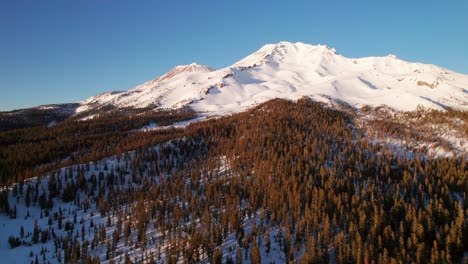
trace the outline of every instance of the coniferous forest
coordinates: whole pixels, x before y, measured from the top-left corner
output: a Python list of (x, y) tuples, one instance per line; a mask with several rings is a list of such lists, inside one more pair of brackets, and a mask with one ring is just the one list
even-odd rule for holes
[[(26, 249), (28, 261), (40, 263), (196, 263), (200, 262), (221, 263), (457, 263), (467, 261), (468, 247), (468, 173), (466, 156), (432, 157), (422, 150), (406, 151), (392, 145), (370, 139), (371, 135), (399, 134), (409, 140), (418, 138), (401, 125), (386, 120), (372, 121), (372, 131), (361, 124), (353, 110), (337, 110), (305, 98), (294, 102), (279, 99), (270, 101), (245, 112), (190, 124), (186, 127), (144, 131), (137, 129), (153, 121), (161, 126), (194, 118), (195, 114), (188, 110), (132, 117), (108, 116), (86, 121), (66, 121), (53, 127), (24, 128), (0, 133), (0, 210), (4, 218), (21, 223), (1, 243), (8, 243), (12, 250)], [(434, 120), (453, 115), (468, 124), (467, 114), (454, 112), (440, 113), (432, 112)]]

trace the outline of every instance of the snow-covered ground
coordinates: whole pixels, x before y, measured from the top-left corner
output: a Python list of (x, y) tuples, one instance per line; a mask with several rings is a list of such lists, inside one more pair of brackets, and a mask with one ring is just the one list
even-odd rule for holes
[[(367, 131), (367, 137), (370, 142), (378, 144), (385, 144), (394, 149), (395, 152), (405, 153), (410, 157), (415, 151), (427, 157), (440, 158), (463, 157), (468, 160), (468, 141), (465, 132), (468, 125), (462, 120), (458, 118), (442, 117), (437, 121), (430, 120), (430, 117), (426, 117), (428, 109), (420, 109), (420, 115), (415, 114), (415, 112), (402, 112), (387, 108), (369, 113), (359, 112), (356, 118), (357, 126)], [(379, 121), (392, 122), (398, 126), (401, 130), (398, 134), (378, 133), (371, 121)]]
[[(55, 186), (61, 186), (61, 193), (66, 192), (66, 186), (74, 181), (77, 185), (82, 174), (86, 182), (86, 187), (89, 191), (93, 181), (103, 182), (107, 180), (111, 172), (121, 175), (115, 177), (117, 181), (112, 189), (117, 190), (130, 190), (143, 186), (132, 181), (132, 177), (129, 170), (122, 175), (118, 171), (125, 171), (131, 159), (137, 155), (134, 150), (119, 157), (115, 156), (98, 161), (64, 168), (40, 178), (35, 178), (27, 181), (22, 185), (14, 185), (8, 192), (8, 199), (12, 209), (16, 212), (16, 217), (10, 217), (5, 214), (0, 214), (0, 249), (1, 263), (34, 263), (36, 259), (41, 263), (67, 263), (64, 258), (65, 253), (64, 249), (65, 237), (78, 241), (82, 248), (84, 242), (88, 243), (87, 250), (91, 258), (98, 257), (101, 263), (123, 263), (126, 253), (134, 263), (149, 262), (149, 256), (153, 256), (158, 263), (167, 263), (166, 252), (170, 246), (168, 235), (163, 236), (159, 229), (152, 227), (156, 225), (156, 220), (151, 220), (146, 231), (147, 243), (143, 244), (137, 242), (137, 231), (133, 225), (129, 239), (124, 239), (122, 233), (114, 249), (109, 255), (108, 246), (114, 239), (114, 233), (119, 225), (119, 213), (121, 217), (120, 224), (121, 231), (126, 222), (136, 222), (132, 217), (136, 204), (124, 204), (120, 206), (119, 212), (112, 211), (106, 215), (100, 212), (98, 191), (85, 192), (81, 190), (77, 193), (77, 197), (69, 202), (63, 202), (60, 196), (52, 199), (54, 206), (50, 209), (41, 209), (38, 202), (34, 202), (34, 195), (49, 197), (49, 182), (53, 179)], [(263, 260), (269, 263), (285, 263), (285, 256), (281, 248), (281, 230), (273, 227), (270, 232), (271, 248), (267, 254), (266, 243), (261, 243), (262, 239), (258, 238), (261, 256)], [(223, 240), (221, 249), (224, 261), (230, 256), (234, 261), (239, 248), (245, 263), (249, 263), (250, 257), (245, 248), (239, 246), (235, 234), (229, 234)], [(250, 234), (253, 222), (259, 223), (259, 212), (251, 216), (246, 216), (242, 224), (245, 234)], [(219, 162), (219, 174), (226, 174), (229, 166), (225, 157), (220, 157)], [(14, 237), (20, 240), (20, 245), (12, 249), (8, 241), (9, 237)], [(155, 151), (162, 153), (161, 149), (173, 147), (171, 143), (155, 146)], [(32, 243), (36, 220), (39, 234), (37, 243)], [(149, 171), (144, 171), (142, 181), (150, 178), (154, 181), (158, 182), (158, 177), (149, 176)], [(207, 263), (208, 259), (206, 255), (201, 255), (201, 261)], [(26, 201), (28, 192), (30, 196), (30, 205)], [(47, 233), (47, 238), (41, 241), (43, 237), (42, 233)], [(172, 177), (169, 173), (163, 177)]]
[(166, 129), (175, 128), (184, 128), (193, 123), (199, 122), (202, 121), (207, 120), (209, 119), (205, 116), (201, 116), (185, 121), (176, 122), (171, 125), (163, 126), (159, 126), (156, 122), (152, 122), (146, 125), (139, 129), (139, 131), (147, 132), (150, 131)]

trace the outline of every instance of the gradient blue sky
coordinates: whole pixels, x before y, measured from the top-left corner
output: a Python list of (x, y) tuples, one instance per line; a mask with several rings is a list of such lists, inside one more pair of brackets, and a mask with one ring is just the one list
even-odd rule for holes
[(326, 44), (336, 49), (338, 53), (348, 57), (381, 56), (392, 53), (405, 60), (436, 64), (446, 68), (468, 74), (468, 1), (402, 1), (398, 0), (388, 1), (253, 1), (235, 0), (231, 1), (209, 0), (190, 1), (54, 0), (0, 0), (0, 111), (51, 103), (74, 102), (109, 90), (126, 90), (165, 73), (175, 65), (188, 64), (194, 61), (217, 68), (225, 67), (248, 55), (267, 43), (274, 43), (284, 40), (294, 42), (299, 41), (312, 44)]

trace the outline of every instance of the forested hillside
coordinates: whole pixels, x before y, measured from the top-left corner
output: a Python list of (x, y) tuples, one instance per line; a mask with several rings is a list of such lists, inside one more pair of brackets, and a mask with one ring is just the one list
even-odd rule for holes
[[(466, 156), (435, 157), (422, 148), (403, 148), (390, 139), (406, 140), (402, 146), (414, 140), (425, 140), (421, 133), (409, 133), (398, 115), (384, 119), (361, 119), (357, 109), (336, 110), (304, 98), (295, 102), (277, 99), (260, 105), (246, 112), (195, 123), (179, 129), (157, 129), (146, 132), (137, 129), (150, 122), (163, 123), (154, 117), (143, 122), (113, 119), (105, 119), (106, 128), (114, 120), (115, 129), (102, 132), (98, 121), (64, 124), (34, 132), (27, 130), (0, 134), (3, 187), (0, 197), (1, 222), (6, 224), (0, 228), (0, 252), (15, 254), (25, 262), (52, 263), (155, 263), (197, 262), (230, 263), (283, 263), (291, 261), (306, 263), (459, 263), (468, 251), (468, 173)], [(456, 118), (466, 125), (466, 114), (433, 112), (431, 119), (446, 120)], [(168, 124), (195, 117), (189, 112), (164, 114)], [(407, 116), (408, 120), (428, 117), (426, 112), (423, 117)]]
[(52, 127), (42, 126), (0, 132), (0, 187), (9, 184), (38, 176), (50, 170), (73, 164), (79, 164), (104, 158), (140, 147), (163, 142), (183, 135), (174, 129), (146, 132), (140, 129), (149, 124), (164, 126), (177, 122), (191, 119), (195, 117), (195, 113), (187, 108), (180, 110), (154, 112), (150, 111), (144, 112), (139, 111), (135, 114), (115, 112), (84, 121), (75, 119), (69, 120)]

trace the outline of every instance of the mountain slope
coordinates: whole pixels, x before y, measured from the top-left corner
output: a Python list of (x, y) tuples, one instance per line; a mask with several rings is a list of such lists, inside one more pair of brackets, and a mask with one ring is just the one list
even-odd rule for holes
[(243, 59), (226, 68), (215, 71), (208, 67), (196, 64), (176, 67), (166, 74), (127, 91), (102, 94), (85, 100), (77, 111), (81, 112), (106, 105), (118, 107), (132, 107), (177, 108), (188, 105), (197, 111), (209, 115), (215, 115), (238, 112), (274, 98), (297, 99), (303, 96), (308, 96), (316, 100), (337, 99), (356, 106), (369, 105), (373, 106), (386, 105), (396, 110), (409, 111), (415, 110), (419, 105), (429, 108), (442, 110), (448, 107), (463, 110), (468, 110), (468, 76), (456, 73), (433, 65), (407, 62), (399, 59), (393, 55), (352, 59), (337, 54), (335, 50), (326, 46), (297, 43), (281, 42), (276, 44), (269, 44)]
[[(120, 263), (235, 263), (308, 263), (312, 262), (335, 263), (391, 262), (400, 263), (465, 263), (468, 244), (468, 199), (466, 162), (460, 158), (434, 159), (417, 150), (407, 153), (394, 148), (394, 144), (377, 141), (369, 133), (383, 134), (387, 132), (408, 135), (404, 130), (377, 125), (371, 130), (361, 127), (350, 111), (339, 111), (307, 99), (295, 101), (271, 100), (246, 112), (191, 124), (186, 129), (164, 133), (166, 139), (146, 132), (128, 140), (135, 144), (153, 138), (158, 140), (135, 147), (133, 151), (110, 154), (116, 147), (108, 143), (94, 148), (77, 151), (94, 155), (107, 148), (108, 157), (87, 163), (80, 159), (79, 165), (68, 166), (0, 189), (0, 253), (5, 263)], [(94, 119), (76, 123), (84, 128)]]
[(106, 105), (110, 105), (120, 107), (126, 107), (141, 108), (145, 107), (178, 108), (184, 105), (192, 98), (198, 97), (203, 91), (197, 84), (202, 79), (206, 78), (213, 71), (211, 68), (194, 63), (189, 65), (177, 66), (163, 76), (156, 78), (127, 91), (121, 92), (113, 92), (101, 94), (90, 98), (84, 101), (77, 112), (81, 112)]

